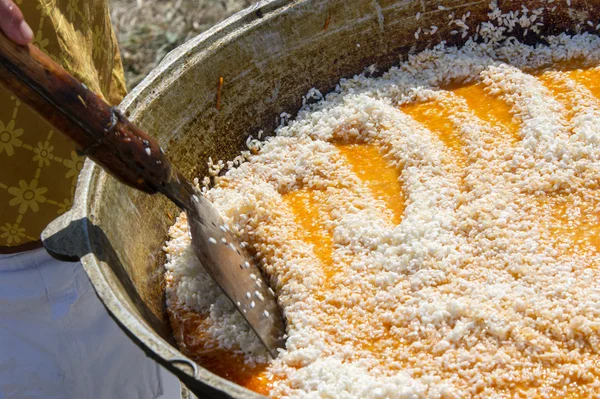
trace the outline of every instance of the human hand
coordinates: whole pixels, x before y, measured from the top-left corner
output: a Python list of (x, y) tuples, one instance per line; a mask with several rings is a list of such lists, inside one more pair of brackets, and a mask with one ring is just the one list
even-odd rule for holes
[(23, 14), (17, 5), (11, 0), (0, 0), (0, 30), (10, 39), (16, 43), (22, 45), (28, 44), (33, 38), (33, 33), (30, 27), (24, 20)]

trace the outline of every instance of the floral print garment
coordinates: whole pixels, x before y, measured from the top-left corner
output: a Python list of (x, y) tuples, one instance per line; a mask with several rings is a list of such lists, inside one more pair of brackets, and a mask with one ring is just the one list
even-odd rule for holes
[[(38, 116), (4, 87), (0, 86), (0, 253), (15, 251), (16, 247), (39, 240), (41, 232), (48, 223), (71, 207), (76, 181), (84, 160), (76, 153), (72, 144)], [(118, 48), (112, 29), (106, 0), (16, 0), (34, 33), (34, 44), (111, 104), (118, 104), (125, 93), (125, 82)]]

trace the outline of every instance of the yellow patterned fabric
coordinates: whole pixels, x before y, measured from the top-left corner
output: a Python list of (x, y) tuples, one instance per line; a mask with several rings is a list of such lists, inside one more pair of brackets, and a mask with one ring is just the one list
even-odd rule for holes
[[(2, 86), (0, 86), (0, 251), (39, 240), (40, 233), (48, 223), (71, 207), (76, 181), (83, 164), (83, 158), (78, 156), (72, 144)], [(107, 0), (16, 0), (34, 33), (34, 44), (111, 104), (115, 105), (120, 102), (126, 91), (124, 76), (117, 44), (111, 25)]]

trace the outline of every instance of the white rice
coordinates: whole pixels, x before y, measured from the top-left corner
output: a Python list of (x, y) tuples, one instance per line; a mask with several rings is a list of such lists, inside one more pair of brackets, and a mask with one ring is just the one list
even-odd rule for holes
[[(206, 194), (223, 215), (229, 228), (258, 252), (288, 321), (287, 348), (269, 364), (268, 373), (281, 380), (270, 394), (284, 398), (425, 398), (504, 397), (517, 384), (525, 396), (559, 395), (576, 379), (584, 396), (600, 392), (600, 378), (597, 371), (600, 330), (600, 257), (590, 243), (571, 244), (568, 227), (557, 227), (552, 212), (554, 200), (566, 205), (568, 221), (576, 226), (584, 215), (600, 212), (600, 197), (595, 189), (600, 178), (600, 105), (587, 89), (558, 71), (553, 78), (568, 86), (580, 105), (568, 111), (530, 72), (561, 62), (583, 58), (592, 66), (600, 61), (600, 38), (588, 34), (548, 37), (549, 44), (532, 47), (502, 37), (506, 30), (517, 25), (535, 32), (543, 18), (540, 10), (503, 13), (492, 5), (488, 21), (475, 29), (484, 43), (469, 42), (459, 49), (442, 45), (421, 53), (376, 78), (361, 75), (341, 81), (336, 91), (324, 96), (313, 90), (306, 97), (320, 100), (303, 106), (294, 120), (276, 130), (276, 137), (248, 142), (256, 154), (245, 154), (246, 163), (239, 160)], [(184, 216), (180, 217), (165, 248), (168, 305), (210, 314), (208, 335), (221, 347), (244, 354), (248, 363), (267, 363), (268, 356), (239, 313), (207, 275), (192, 252)], [(389, 161), (400, 170), (406, 206), (401, 224), (392, 224), (385, 207), (343, 161), (332, 141), (371, 143), (380, 147)], [(299, 227), (282, 196), (301, 187), (327, 190), (324, 209), (334, 241), (333, 258), (341, 271), (334, 276), (335, 291), (323, 291), (325, 274), (312, 246), (294, 238)], [(456, 81), (479, 81), (509, 104), (519, 125), (518, 143), (489, 139), (499, 128), (475, 116), (460, 98), (438, 87)], [(451, 121), (465, 143), (466, 167), (457, 167), (454, 156), (438, 137), (397, 106), (428, 98), (454, 107)], [(467, 15), (450, 21), (462, 32), (471, 31)], [(224, 166), (210, 163), (215, 174)], [(375, 342), (375, 350), (364, 342)]]

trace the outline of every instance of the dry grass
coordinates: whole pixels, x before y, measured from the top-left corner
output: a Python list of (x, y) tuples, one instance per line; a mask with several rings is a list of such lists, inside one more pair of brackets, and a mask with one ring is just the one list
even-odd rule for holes
[(250, 0), (111, 0), (111, 16), (116, 35), (119, 42), (128, 88), (133, 88), (158, 64), (167, 53), (186, 41), (228, 17), (232, 14), (249, 6), (256, 1)]

